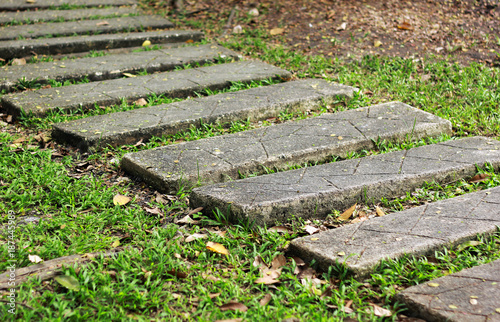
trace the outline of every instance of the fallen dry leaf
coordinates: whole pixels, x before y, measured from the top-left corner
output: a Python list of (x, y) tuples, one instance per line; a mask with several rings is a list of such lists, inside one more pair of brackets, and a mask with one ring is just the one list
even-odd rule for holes
[(492, 176), (489, 174), (479, 174), (475, 176), (468, 180), (469, 183), (475, 183), (483, 181)]
[(129, 77), (134, 78), (132, 77), (136, 77), (138, 76), (130, 73), (122, 73), (123, 75)]
[(268, 229), (268, 231), (271, 231), (281, 233), (286, 233), (290, 234), (294, 231), (284, 226), (275, 226)]
[(374, 43), (374, 47), (380, 47), (383, 43), (381, 41), (377, 40), (375, 40)]
[(383, 211), (382, 209), (377, 206), (376, 207), (376, 212), (379, 217), (385, 216), (386, 215)]
[(148, 104), (148, 102), (143, 98), (141, 98), (139, 99), (134, 102), (136, 104), (134, 105), (140, 106), (144, 106)]
[(340, 215), (339, 220), (345, 221), (349, 219), (354, 212), (356, 208), (357, 204), (355, 204), (348, 209), (342, 214)]
[(151, 45), (151, 41), (149, 40), (145, 40), (142, 45), (144, 47), (150, 46)]
[(143, 209), (148, 213), (158, 215), (162, 214), (162, 211), (157, 207), (152, 208), (144, 207)]
[(345, 22), (343, 22), (338, 28), (337, 26), (337, 31), (346, 30), (347, 23)]
[(284, 32), (284, 28), (274, 28), (270, 30), (270, 35), (274, 36), (275, 35), (279, 35), (283, 33)]
[(265, 295), (259, 302), (260, 305), (263, 306), (267, 305), (270, 301), (272, 297), (273, 296), (269, 293)]
[(229, 253), (227, 249), (222, 245), (218, 243), (208, 241), (206, 245), (206, 248), (211, 251), (214, 252), (225, 255), (228, 255)]
[(194, 220), (188, 215), (180, 219), (174, 219), (174, 223), (177, 224), (194, 224), (198, 222)]
[(38, 263), (43, 261), (43, 259), (42, 259), (37, 255), (28, 255), (29, 262), (30, 261), (34, 263)]
[(187, 273), (179, 270), (174, 270), (176, 269), (167, 271), (168, 274), (176, 277), (181, 279), (185, 279), (188, 275)]
[[(374, 313), (376, 316), (381, 317), (387, 317), (392, 316), (392, 312), (389, 310), (381, 307), (375, 304), (371, 303), (368, 304), (373, 307)], [(367, 312), (370, 313), (369, 309), (367, 309)]]
[(213, 299), (219, 296), (221, 293), (210, 293), (209, 296), (210, 299)]
[(258, 255), (254, 258), (254, 262), (251, 264), (255, 267), (265, 267), (266, 265), (262, 258), (260, 258), (262, 257)]
[(414, 29), (412, 25), (406, 21), (401, 24), (397, 25), (398, 30), (399, 29), (406, 30), (412, 30)]
[(259, 278), (255, 280), (255, 283), (258, 284), (263, 284), (267, 285), (279, 283), (280, 282), (279, 280), (274, 278), (271, 276), (266, 276)]
[(16, 65), (26, 65), (26, 60), (23, 58), (15, 58), (17, 59), (13, 59), (11, 63), (13, 66)]
[(437, 287), (440, 285), (437, 283), (428, 283), (427, 285), (431, 287)]
[(77, 291), (81, 290), (80, 289), (80, 284), (78, 280), (75, 277), (71, 276), (62, 275), (55, 277), (55, 280), (61, 285), (70, 290)]
[(284, 255), (280, 254), (273, 259), (273, 260), (271, 264), (273, 270), (276, 270), (286, 265), (286, 259)]
[(304, 226), (304, 230), (309, 234), (311, 235), (316, 233), (319, 232), (319, 228), (309, 225), (305, 225), (307, 226)]
[(111, 246), (114, 248), (118, 247), (120, 245), (120, 241), (119, 240), (115, 240), (112, 244)]
[(103, 21), (98, 23), (97, 22), (96, 26), (105, 26), (109, 25), (109, 22), (105, 21)]
[(131, 201), (131, 199), (130, 197), (119, 194), (116, 194), (113, 199), (113, 203), (114, 205), (118, 205), (122, 206), (125, 205)]
[(232, 311), (240, 311), (244, 312), (248, 310), (248, 307), (243, 304), (235, 302), (230, 302), (219, 307), (220, 310), (223, 311), (231, 310)]
[(197, 233), (193, 234), (189, 236), (185, 239), (185, 242), (189, 242), (199, 239), (203, 239), (207, 238), (207, 235), (205, 234), (200, 234)]
[(26, 0), (27, 3), (32, 3), (30, 4), (36, 3), (36, 0)]

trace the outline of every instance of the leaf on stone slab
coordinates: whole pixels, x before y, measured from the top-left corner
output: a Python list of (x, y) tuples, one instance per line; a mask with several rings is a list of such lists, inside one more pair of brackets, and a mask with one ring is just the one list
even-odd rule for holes
[(122, 206), (125, 205), (131, 201), (131, 199), (130, 197), (119, 194), (118, 194), (113, 197), (113, 203), (114, 205), (118, 205)]
[(134, 78), (132, 77), (136, 77), (138, 76), (130, 73), (122, 73), (123, 75), (129, 77)]
[(72, 276), (61, 275), (56, 277), (55, 276), (55, 280), (61, 285), (69, 290), (78, 291), (80, 290), (80, 286), (79, 282), (76, 278)]
[(273, 296), (269, 293), (267, 293), (259, 302), (260, 305), (263, 306), (267, 305), (270, 301), (272, 297)]
[(492, 176), (489, 174), (479, 174), (469, 179), (468, 183), (475, 183), (483, 181)]
[(139, 99), (134, 102), (136, 104), (134, 105), (140, 106), (144, 106), (148, 104), (148, 102), (143, 98), (141, 98)]
[(309, 225), (305, 225), (303, 229), (309, 234), (311, 235), (316, 233), (319, 232), (319, 228)]
[(99, 22), (95, 25), (98, 26), (105, 26), (109, 25), (109, 22), (105, 21), (101, 21), (103, 22)]
[(194, 233), (196, 234), (193, 234), (189, 236), (185, 239), (185, 242), (189, 242), (199, 239), (204, 239), (208, 237), (206, 234)]
[(37, 255), (28, 255), (29, 262), (30, 261), (34, 263), (38, 263), (43, 261), (43, 259), (42, 259)]
[(357, 204), (355, 204), (352, 206), (343, 213), (340, 215), (339, 220), (345, 221), (349, 219), (354, 212), (356, 208)]
[(149, 40), (145, 40), (142, 44), (143, 47), (147, 47), (151, 45), (151, 41)]
[(222, 245), (218, 243), (209, 241), (208, 243), (207, 241), (206, 248), (209, 250), (213, 252), (225, 255), (228, 255), (229, 253), (227, 249)]
[(239, 311), (246, 312), (248, 309), (248, 307), (243, 304), (235, 302), (230, 302), (219, 307), (220, 310), (223, 311), (228, 311), (226, 310), (235, 311)]
[[(373, 307), (374, 315), (376, 315), (378, 317), (387, 317), (392, 316), (392, 312), (389, 310), (381, 307), (375, 304), (371, 303), (368, 304)], [(369, 309), (367, 309), (367, 312), (370, 313)]]
[(438, 283), (427, 283), (428, 286), (433, 287), (439, 287), (440, 284)]
[(284, 32), (284, 28), (274, 28), (270, 30), (270, 35), (274, 36), (275, 35), (279, 35), (283, 33)]
[(292, 234), (293, 232), (294, 231), (284, 226), (275, 226), (268, 229), (268, 231), (269, 231), (281, 233), (285, 233)]
[(18, 65), (26, 65), (26, 60), (23, 58), (15, 58), (17, 59), (13, 59), (11, 63), (13, 66)]
[(377, 206), (376, 207), (376, 212), (379, 217), (385, 216), (386, 215), (382, 209)]

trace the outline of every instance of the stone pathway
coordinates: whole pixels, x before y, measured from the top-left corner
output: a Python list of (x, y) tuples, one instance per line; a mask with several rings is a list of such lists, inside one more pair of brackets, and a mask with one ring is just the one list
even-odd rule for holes
[(436, 279), (429, 282), (411, 287), (396, 295), (396, 299), (406, 304), (413, 314), (428, 321), (475, 322), (500, 321), (500, 259), (491, 263), (467, 269), (457, 273)]
[[(175, 192), (180, 186), (191, 187), (196, 184), (204, 184), (238, 179), (240, 175), (265, 174), (265, 168), (287, 170), (291, 167), (309, 163), (330, 161), (333, 156), (345, 157), (349, 152), (375, 148), (374, 141), (378, 139), (393, 142), (401, 141), (411, 134), (415, 139), (447, 133), (451, 134), (451, 123), (402, 103), (388, 103), (375, 106), (320, 116), (242, 132), (158, 148), (125, 155), (122, 161), (122, 166), (126, 171), (139, 176), (160, 190)], [(329, 85), (326, 81), (310, 80), (303, 82), (304, 86), (294, 88), (295, 82), (280, 88), (293, 87), (295, 99), (299, 99), (311, 92), (313, 101), (320, 99), (330, 87), (329, 99), (334, 100), (336, 95), (351, 96), (353, 89)], [(260, 207), (253, 209), (252, 199), (255, 194), (255, 188), (241, 188), (248, 187), (248, 181), (238, 181), (225, 187), (221, 195), (228, 193), (234, 206), (238, 207), (241, 200), (229, 191), (242, 190), (241, 198), (247, 200), (242, 207), (248, 210), (247, 216), (254, 212), (263, 211)], [(298, 186), (292, 184), (286, 189), (287, 184), (293, 182), (296, 172), (287, 171), (280, 176), (290, 178), (278, 184), (279, 187), (268, 187), (272, 191), (287, 189), (298, 190)], [(271, 97), (278, 102), (290, 96), (287, 91), (281, 93), (270, 88), (248, 90), (254, 92), (269, 90), (268, 95), (260, 97)], [(238, 106), (251, 104), (237, 101), (227, 101), (226, 105)], [(206, 200), (197, 199), (209, 212), (213, 209)], [(309, 192), (317, 187), (300, 186)], [(247, 96), (244, 100), (255, 101), (254, 96)], [(266, 180), (273, 176), (265, 176), (255, 180)], [(276, 195), (272, 194), (278, 203), (283, 201)], [(214, 198), (213, 193), (207, 193), (207, 198)], [(223, 105), (218, 113), (226, 113)], [(282, 198), (288, 198), (290, 194), (284, 193)], [(298, 170), (302, 179), (304, 170)], [(226, 204), (221, 203), (217, 205), (226, 208)], [(303, 212), (303, 208), (296, 211)]]
[[(343, 210), (358, 202), (369, 202), (401, 195), (432, 181), (445, 183), (475, 175), (477, 167), (489, 162), (497, 170), (500, 165), (500, 141), (481, 137), (465, 138), (411, 149), (238, 180), (239, 175), (263, 174), (264, 167), (284, 170), (304, 163), (326, 162), (334, 156), (344, 157), (355, 151), (374, 148), (377, 141), (399, 142), (452, 133), (450, 122), (401, 103), (395, 102), (315, 117), (202, 140), (177, 144), (125, 155), (122, 161), (123, 169), (154, 185), (157, 189), (174, 193), (183, 184), (213, 184), (194, 189), (190, 196), (191, 204), (209, 214), (217, 208), (230, 214), (229, 218), (254, 221), (261, 226), (287, 221), (293, 215), (304, 218), (323, 218), (334, 209)], [(0, 89), (14, 92), (1, 98), (2, 112), (17, 116), (26, 112), (42, 118), (50, 110), (59, 109), (69, 111), (118, 104), (123, 100), (130, 102), (152, 94), (182, 98), (205, 89), (225, 89), (235, 82), (248, 82), (271, 78), (289, 81), (292, 75), (287, 71), (259, 61), (244, 61), (225, 63), (220, 58), (241, 59), (238, 54), (214, 44), (196, 45), (204, 37), (200, 31), (165, 30), (173, 25), (164, 17), (144, 16), (136, 8), (136, 0), (41, 0), (31, 1), (1, 0), (0, 6), (0, 51), (0, 57), (6, 60), (37, 55), (83, 55), (92, 50), (107, 50), (107, 56), (63, 60), (19, 66), (5, 66), (0, 69)], [(290, 251), (307, 260), (314, 260), (326, 271), (330, 265), (343, 265), (359, 276), (369, 274), (383, 259), (425, 254), (474, 238), (477, 234), (492, 233), (500, 223), (500, 186), (350, 225), (291, 241)], [(306, 79), (116, 113), (92, 117), (53, 125), (53, 138), (60, 142), (91, 150), (147, 140), (153, 136), (173, 134), (203, 123), (263, 120), (283, 112), (299, 112), (351, 98), (357, 89), (316, 79)], [(477, 321), (500, 320), (498, 281), (500, 260), (404, 290), (398, 297), (415, 314), (428, 320)], [(18, 84), (34, 83), (47, 84), (49, 80), (81, 80), (87, 78), (89, 83), (15, 93)], [(146, 40), (163, 49), (130, 53), (132, 47), (141, 47)], [(215, 61), (216, 65), (166, 72), (184, 64), (201, 64)], [(124, 73), (136, 73), (145, 70), (149, 75), (124, 78)], [(126, 30), (161, 29), (138, 32), (122, 32)], [(66, 36), (102, 32), (107, 34)], [(45, 38), (12, 40), (18, 38)]]

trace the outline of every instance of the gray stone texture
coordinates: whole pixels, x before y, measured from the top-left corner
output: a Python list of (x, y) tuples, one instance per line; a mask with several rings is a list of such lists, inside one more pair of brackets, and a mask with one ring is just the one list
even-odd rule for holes
[(103, 106), (118, 104), (123, 100), (132, 101), (146, 97), (151, 94), (164, 95), (171, 97), (185, 97), (203, 89), (216, 90), (226, 88), (236, 81), (247, 82), (275, 78), (288, 78), (291, 74), (287, 71), (259, 61), (244, 61), (199, 68), (182, 70), (136, 77), (94, 82), (82, 84), (4, 95), (1, 102), (7, 113), (17, 116), (23, 112), (37, 116), (43, 116), (50, 110), (58, 108), (67, 111), (92, 108), (96, 105)]
[(41, 9), (54, 8), (63, 6), (67, 5), (74, 6), (95, 7), (106, 6), (115, 6), (136, 5), (138, 1), (134, 0), (38, 0), (34, 1), (10, 0), (0, 0), (0, 10), (14, 11), (21, 10), (35, 9), (37, 8)]
[[(500, 321), (500, 259), (492, 262), (471, 268), (418, 285), (409, 288), (396, 295), (396, 300), (405, 303), (413, 316), (417, 316), (431, 322), (437, 321), (442, 322), (446, 321), (453, 322)], [(496, 196), (500, 199), (500, 195)]]
[[(491, 163), (496, 170), (500, 165), (500, 141), (481, 137), (468, 138), (357, 159), (348, 160), (240, 180), (193, 189), (190, 198), (191, 206), (202, 207), (205, 214), (210, 214), (217, 208), (228, 216), (232, 220), (248, 220), (259, 225), (272, 225), (278, 222), (285, 222), (293, 216), (304, 218), (323, 218), (335, 209), (344, 210), (358, 202), (368, 203), (384, 197), (389, 198), (395, 197), (422, 186), (426, 182), (448, 183), (475, 174), (477, 165), (482, 166), (486, 163)], [(249, 149), (247, 158), (253, 158)]]
[(92, 17), (124, 16), (131, 14), (136, 14), (140, 12), (136, 9), (131, 7), (122, 7), (124, 8), (86, 9), (62, 10), (51, 10), (29, 11), (7, 12), (0, 12), (0, 25), (3, 25), (11, 23), (23, 23), (27, 24), (32, 23), (53, 21), (62, 19), (67, 20), (77, 20), (88, 19)]
[[(250, 119), (252, 121), (260, 120), (275, 116), (287, 110), (294, 111), (301, 111), (311, 108), (316, 107), (323, 102), (332, 102), (338, 97), (352, 97), (353, 91), (351, 87), (328, 83), (322, 80), (302, 80), (234, 92), (196, 98), (170, 104), (165, 104), (123, 112), (97, 116), (53, 125), (53, 136), (56, 140), (74, 145), (84, 150), (91, 148), (96, 149), (110, 145), (115, 146), (135, 143), (140, 140), (146, 141), (153, 136), (171, 135), (194, 126), (198, 127), (202, 124), (219, 122), (226, 123), (233, 121)], [(167, 153), (156, 150), (152, 154)], [(175, 147), (173, 153), (178, 156), (178, 151)]]
[(321, 269), (327, 270), (330, 265), (343, 265), (353, 273), (362, 276), (370, 274), (383, 259), (397, 259), (405, 254), (412, 255), (423, 255), (432, 254), (437, 250), (475, 238), (477, 234), (491, 233), (496, 231), (496, 226), (500, 225), (500, 187), (468, 194), (458, 197), (433, 203), (361, 222), (344, 226), (317, 234), (296, 239), (291, 242), (289, 251), (308, 261), (315, 260)]
[(64, 22), (58, 22), (23, 25), (6, 26), (0, 27), (0, 41), (11, 40), (22, 38), (33, 38), (63, 36), (90, 34), (94, 34), (111, 33), (125, 31), (135, 31), (143, 29), (160, 29), (169, 28), (175, 26), (169, 21), (161, 16), (149, 15), (147, 16), (134, 16), (92, 20), (84, 20)]
[[(125, 155), (122, 161), (122, 167), (127, 171), (137, 175), (160, 190), (175, 192), (182, 186), (190, 186), (235, 180), (241, 175), (265, 174), (266, 168), (286, 170), (290, 167), (303, 164), (330, 161), (332, 156), (345, 157), (349, 152), (375, 148), (374, 140), (380, 139), (394, 142), (401, 141), (412, 134), (414, 139), (438, 135), (442, 133), (451, 133), (451, 123), (447, 121), (399, 102), (394, 102), (331, 114), (324, 114), (320, 116), (232, 134), (172, 145)], [(263, 88), (269, 92), (259, 97), (275, 102), (284, 102), (288, 105), (291, 98), (298, 100), (302, 97), (310, 96), (312, 102), (321, 103), (321, 96), (327, 94), (327, 103), (334, 102), (337, 95), (352, 96), (352, 88), (329, 84), (320, 80), (309, 80), (299, 87), (293, 85), (302, 83), (296, 82), (281, 86), (285, 91), (280, 92), (271, 88)], [(226, 113), (226, 104), (219, 107), (219, 113)], [(279, 183), (280, 190), (289, 181)], [(254, 100), (253, 96), (248, 95), (246, 99)], [(226, 102), (238, 105), (238, 101)], [(289, 95), (288, 86), (293, 90)], [(284, 109), (278, 108), (276, 114)], [(242, 92), (239, 97), (247, 94)]]
[(18, 40), (4, 41), (0, 42), (0, 56), (4, 59), (9, 59), (28, 56), (35, 54), (42, 55), (67, 54), (72, 53), (127, 47), (134, 47), (141, 46), (145, 40), (150, 40), (152, 44), (160, 44), (198, 41), (204, 38), (203, 32), (194, 31), (168, 30), (170, 31), (157, 31), (94, 35), (90, 36), (68, 37), (45, 38), (26, 40)]
[(0, 67), (0, 88), (11, 92), (20, 79), (27, 81), (35, 81), (41, 84), (46, 84), (49, 79), (60, 81), (69, 80), (80, 80), (86, 77), (92, 81), (96, 81), (123, 77), (123, 72), (132, 73), (146, 70), (149, 73), (161, 71), (167, 71), (186, 64), (202, 64), (215, 61), (220, 58), (232, 58), (237, 60), (241, 57), (235, 52), (221, 46), (207, 44), (184, 47), (137, 52), (86, 58), (14, 66), (6, 66)]

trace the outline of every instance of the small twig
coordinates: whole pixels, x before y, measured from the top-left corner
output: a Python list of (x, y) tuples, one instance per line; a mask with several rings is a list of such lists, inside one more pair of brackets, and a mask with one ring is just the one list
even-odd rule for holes
[(224, 28), (224, 30), (221, 36), (219, 37), (224, 37), (229, 29), (230, 29), (231, 24), (236, 12), (237, 6), (234, 6), (232, 10), (229, 17), (227, 22)]

